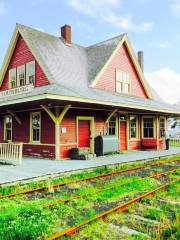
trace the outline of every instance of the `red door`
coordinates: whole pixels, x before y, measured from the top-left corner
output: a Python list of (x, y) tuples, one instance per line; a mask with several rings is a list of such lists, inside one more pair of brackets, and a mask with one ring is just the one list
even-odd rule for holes
[(78, 147), (90, 147), (90, 121), (88, 120), (79, 120), (78, 123)]
[(125, 122), (120, 122), (120, 150), (122, 151), (127, 149), (127, 142), (126, 127), (126, 122), (124, 121)]

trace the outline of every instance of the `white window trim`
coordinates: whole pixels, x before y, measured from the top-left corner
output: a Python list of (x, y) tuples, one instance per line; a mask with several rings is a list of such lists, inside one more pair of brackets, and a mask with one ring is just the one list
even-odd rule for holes
[(11, 84), (11, 77), (13, 72), (15, 71), (15, 77), (16, 81), (15, 79), (16, 83), (16, 84), (15, 88), (17, 85), (17, 72), (16, 68), (13, 68), (9, 70), (9, 89), (12, 89)]
[[(129, 118), (129, 136), (130, 140), (134, 141), (135, 140), (139, 140), (139, 124), (138, 115), (130, 115)], [(136, 137), (134, 138), (131, 137), (131, 117), (135, 117), (136, 119)]]
[(164, 130), (166, 130), (166, 117), (164, 116), (160, 116), (159, 121), (159, 138), (162, 139), (165, 137), (161, 137), (160, 134), (160, 120), (163, 119), (164, 121)]
[[(31, 112), (30, 115), (30, 143), (41, 143), (41, 112)], [(32, 117), (35, 115), (40, 115), (40, 127), (39, 136), (39, 140), (38, 141), (34, 141), (33, 138), (33, 132), (32, 121)]]
[[(156, 137), (156, 122), (155, 121), (156, 117), (154, 116), (142, 116), (142, 123), (141, 127), (142, 131), (141, 134), (142, 132), (142, 138), (145, 139), (155, 139)], [(143, 130), (144, 123), (144, 119), (147, 118), (152, 118), (153, 120), (153, 137), (149, 138), (148, 137), (144, 137), (144, 130), (143, 132), (144, 128)]]
[[(115, 120), (115, 135), (110, 135), (113, 136), (118, 136), (118, 118), (116, 115)], [(108, 132), (107, 130), (109, 136), (109, 125), (110, 119), (108, 122)]]
[[(116, 69), (116, 73), (115, 76), (116, 74), (115, 78), (116, 88), (116, 92), (122, 94), (126, 95), (130, 95), (131, 93), (131, 82), (130, 73), (128, 72), (123, 71), (119, 70)], [(123, 74), (123, 73), (128, 75), (129, 77), (129, 93), (125, 93), (123, 89), (124, 89), (124, 85), (126, 82), (122, 80), (123, 81), (116, 80), (119, 79), (119, 74)], [(117, 91), (117, 82), (121, 82), (122, 84), (122, 91), (121, 92)]]
[(8, 140), (8, 142), (12, 142), (12, 133), (13, 127), (12, 129), (13, 119), (11, 115), (5, 115), (4, 118), (4, 141), (7, 141), (6, 136), (7, 136), (6, 133), (7, 128), (6, 127), (6, 117), (10, 117), (11, 119), (11, 140)]
[(17, 69), (17, 87), (20, 87), (20, 82), (19, 75), (19, 71), (20, 69), (24, 69), (24, 76), (25, 86), (26, 84), (26, 77), (25, 64), (24, 65), (18, 66)]
[(28, 75), (29, 70), (30, 69), (28, 69), (30, 64), (34, 64), (34, 84), (35, 86), (36, 77), (36, 73), (35, 75), (36, 69), (35, 62), (33, 59), (33, 61), (26, 63), (26, 85), (30, 84), (29, 81), (29, 73)]

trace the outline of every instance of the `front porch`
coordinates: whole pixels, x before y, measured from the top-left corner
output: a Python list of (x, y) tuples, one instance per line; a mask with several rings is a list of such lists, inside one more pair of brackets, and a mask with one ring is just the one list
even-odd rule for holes
[(38, 177), (43, 177), (47, 176), (47, 179), (50, 175), (52, 176), (56, 174), (85, 169), (106, 165), (142, 160), (157, 158), (174, 155), (180, 154), (180, 147), (170, 147), (170, 150), (148, 151), (136, 151), (126, 152), (123, 154), (119, 154), (109, 155), (91, 159), (92, 160), (67, 160), (57, 161), (47, 160), (35, 158), (23, 158), (22, 165), (17, 166), (7, 165), (0, 165), (0, 184), (16, 181), (19, 181), (31, 178)]

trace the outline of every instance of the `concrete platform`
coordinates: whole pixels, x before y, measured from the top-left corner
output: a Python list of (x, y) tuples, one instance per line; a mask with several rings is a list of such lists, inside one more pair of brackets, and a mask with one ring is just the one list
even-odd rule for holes
[(33, 158), (24, 158), (21, 166), (17, 166), (7, 165), (0, 165), (0, 184), (15, 181), (36, 177), (43, 176), (49, 174), (53, 174), (66, 172), (76, 170), (84, 169), (93, 167), (106, 165), (133, 161), (149, 159), (150, 158), (156, 158), (176, 154), (180, 154), (180, 147), (171, 147), (168, 151), (164, 150), (156, 151), (137, 151), (127, 152), (122, 154), (118, 154), (105, 156), (100, 157), (89, 160), (61, 160), (57, 161), (53, 160), (48, 160)]

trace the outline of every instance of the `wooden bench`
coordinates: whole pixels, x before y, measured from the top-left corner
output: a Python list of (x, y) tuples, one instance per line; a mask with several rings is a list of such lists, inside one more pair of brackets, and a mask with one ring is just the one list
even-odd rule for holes
[(145, 150), (146, 149), (155, 149), (156, 148), (157, 150), (157, 140), (155, 139), (142, 139), (141, 142), (141, 149)]

